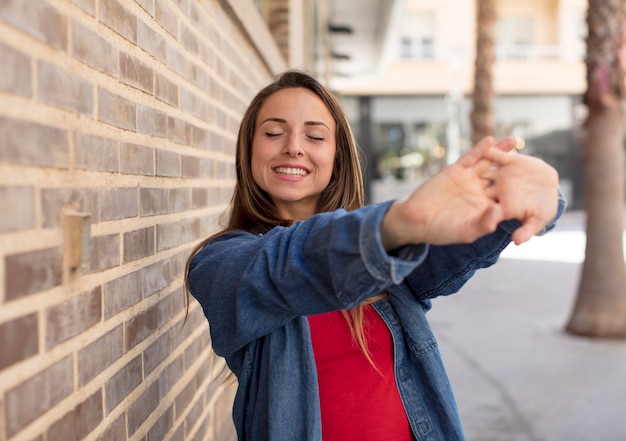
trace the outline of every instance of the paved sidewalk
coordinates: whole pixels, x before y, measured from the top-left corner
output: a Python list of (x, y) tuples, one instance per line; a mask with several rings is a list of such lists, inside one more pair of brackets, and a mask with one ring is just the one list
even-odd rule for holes
[(608, 341), (594, 340), (568, 335), (563, 330), (574, 302), (584, 248), (584, 236), (581, 213), (568, 213), (556, 230), (541, 238), (535, 238), (528, 244), (506, 250), (501, 260), (492, 268), (480, 271), (463, 289), (461, 294), (435, 300), (429, 314), (456, 396), (468, 441), (626, 441), (626, 341)]

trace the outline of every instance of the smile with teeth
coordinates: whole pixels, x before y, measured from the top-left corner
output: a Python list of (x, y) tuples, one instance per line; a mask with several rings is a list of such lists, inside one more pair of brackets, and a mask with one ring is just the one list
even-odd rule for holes
[(291, 176), (298, 176), (303, 177), (310, 173), (308, 171), (301, 168), (283, 167), (277, 167), (273, 169), (276, 173)]

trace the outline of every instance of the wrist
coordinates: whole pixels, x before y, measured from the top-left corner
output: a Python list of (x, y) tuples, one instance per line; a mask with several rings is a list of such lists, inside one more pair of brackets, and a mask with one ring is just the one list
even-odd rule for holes
[(381, 223), (381, 238), (383, 247), (388, 251), (396, 249), (409, 244), (416, 244), (425, 242), (421, 237), (420, 231), (422, 223), (417, 220), (408, 203), (404, 201), (394, 201), (390, 206)]

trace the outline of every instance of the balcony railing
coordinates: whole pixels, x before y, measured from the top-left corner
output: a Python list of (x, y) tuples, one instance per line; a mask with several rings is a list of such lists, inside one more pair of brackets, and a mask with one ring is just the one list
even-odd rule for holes
[(517, 60), (524, 61), (539, 60), (558, 59), (562, 58), (561, 47), (558, 45), (508, 45), (498, 44), (495, 49), (496, 58), (499, 60)]

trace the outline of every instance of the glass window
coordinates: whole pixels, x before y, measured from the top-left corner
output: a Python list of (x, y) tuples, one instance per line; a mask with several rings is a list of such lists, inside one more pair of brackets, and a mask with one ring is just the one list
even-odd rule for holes
[(532, 18), (528, 17), (502, 17), (498, 20), (496, 33), (497, 53), (498, 58), (503, 59), (528, 59), (530, 56), (535, 44), (534, 29), (534, 23)]
[(411, 14), (406, 20), (400, 33), (400, 57), (404, 59), (433, 59), (435, 56), (435, 14), (431, 12), (420, 12)]

